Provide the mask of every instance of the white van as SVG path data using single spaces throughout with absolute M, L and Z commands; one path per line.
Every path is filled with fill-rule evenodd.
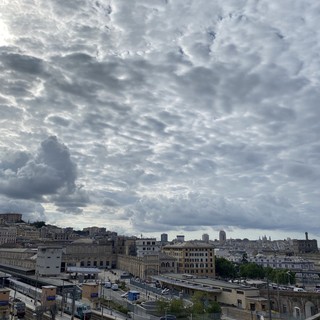
M 307 291 L 302 288 L 297 287 L 292 290 L 295 292 L 305 292 Z
M 119 290 L 118 289 L 118 284 L 112 284 L 111 289 L 115 291 Z

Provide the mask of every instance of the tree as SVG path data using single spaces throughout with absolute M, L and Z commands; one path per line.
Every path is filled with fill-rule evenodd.
M 166 300 L 162 299 L 158 299 L 156 302 L 156 307 L 159 314 L 163 314 L 167 311 L 165 310 L 169 310 L 169 307 L 170 303 Z
M 211 318 L 216 319 L 220 319 L 221 313 L 221 309 L 220 305 L 216 302 L 210 299 L 209 298 L 207 293 L 202 292 L 198 291 L 193 295 L 191 300 L 192 300 L 193 305 L 189 310 L 189 312 L 193 314 L 195 319 L 203 319 L 203 315 L 205 314 Z
M 245 278 L 258 279 L 263 279 L 265 276 L 265 271 L 263 267 L 255 263 L 253 263 L 249 262 L 240 266 L 240 276 Z
M 32 223 L 31 224 L 31 225 L 36 227 L 38 229 L 46 225 L 47 224 L 43 221 L 36 221 Z
M 216 274 L 221 277 L 224 278 L 235 278 L 237 274 L 236 268 L 234 264 L 230 261 L 226 259 L 221 257 L 222 258 L 216 258 L 215 261 L 215 266 Z
M 214 301 L 210 302 L 207 308 L 207 312 L 211 314 L 216 313 L 221 313 L 222 311 L 222 310 L 218 302 Z

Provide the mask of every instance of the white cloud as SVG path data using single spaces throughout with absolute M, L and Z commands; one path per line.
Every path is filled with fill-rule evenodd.
M 73 214 L 79 213 L 78 225 L 85 226 L 97 212 L 102 225 L 107 217 L 119 231 L 127 214 L 132 224 L 124 229 L 137 233 L 177 230 L 202 230 L 221 226 L 242 230 L 280 230 L 288 232 L 317 232 L 315 228 L 319 203 L 317 192 L 319 181 L 319 96 L 318 21 L 314 1 L 238 0 L 219 1 L 191 0 L 77 1 L 30 1 L 26 4 L 16 0 L 2 5 L 2 25 L 8 35 L 1 39 L 0 57 L 1 85 L 0 190 L 3 198 L 19 203 L 43 207 L 49 217 L 54 211 L 63 223 L 74 224 Z

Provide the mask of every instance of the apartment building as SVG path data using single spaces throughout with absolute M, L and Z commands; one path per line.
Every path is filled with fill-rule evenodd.
M 9 244 L 15 244 L 17 240 L 17 228 L 12 226 L 8 227 L 4 226 L 0 226 L 0 245 Z
M 146 255 L 154 255 L 160 252 L 161 247 L 161 243 L 157 241 L 156 242 L 156 238 L 140 238 L 142 239 L 137 239 L 135 240 L 136 252 L 137 257 L 142 257 Z
M 204 276 L 215 277 L 214 246 L 208 243 L 203 242 L 199 241 L 188 241 L 184 242 L 167 245 L 162 248 L 162 252 L 163 252 L 173 257 L 177 260 L 177 272 L 182 273 L 200 276 Z

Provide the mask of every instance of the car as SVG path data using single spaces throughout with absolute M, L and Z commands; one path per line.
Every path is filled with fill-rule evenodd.
M 118 288 L 118 284 L 112 284 L 111 289 L 115 291 L 117 291 L 119 287 Z
M 165 295 L 170 293 L 170 289 L 166 288 L 165 288 L 161 291 L 162 292 L 160 293 Z

